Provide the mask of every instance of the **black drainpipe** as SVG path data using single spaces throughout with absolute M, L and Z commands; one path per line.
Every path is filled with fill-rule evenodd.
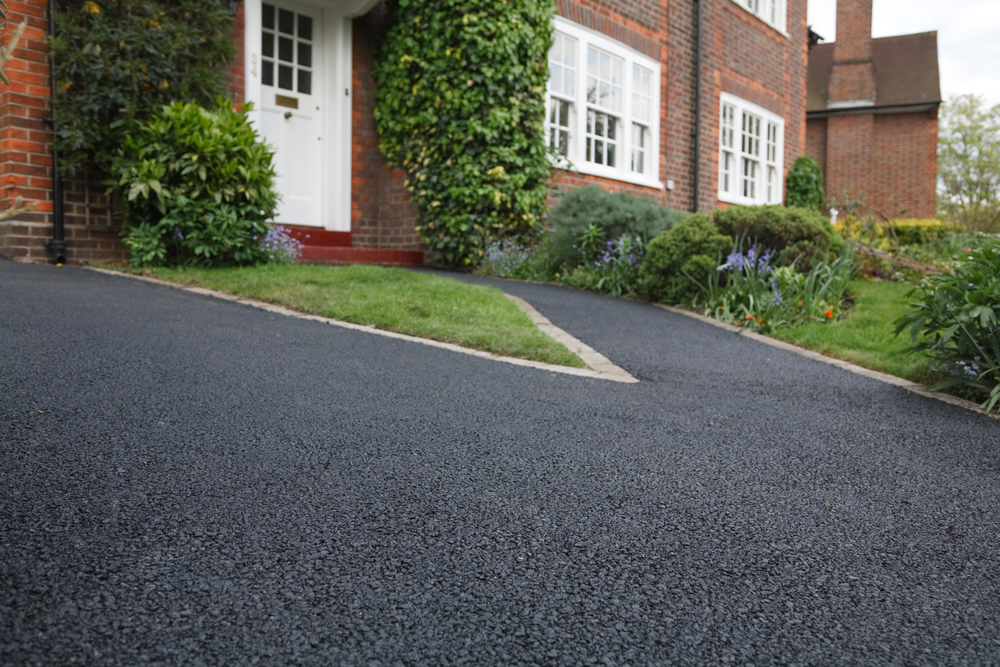
M 63 184 L 59 169 L 59 159 L 58 152 L 55 147 L 55 118 L 54 101 L 56 94 L 56 81 L 55 58 L 50 48 L 50 83 L 52 111 L 49 121 L 53 137 L 52 157 L 53 181 L 53 237 L 45 244 L 53 252 L 55 263 L 66 263 L 66 247 L 64 221 L 63 190 Z M 56 0 L 49 0 L 49 20 L 50 36 L 55 37 L 55 26 Z
M 700 115 L 702 92 L 702 33 L 703 11 L 702 5 L 705 0 L 694 0 L 696 16 L 695 51 L 695 80 L 694 121 L 693 139 L 694 143 L 694 156 L 692 170 L 692 181 L 694 197 L 692 211 L 698 213 L 700 205 L 700 135 L 701 119 Z

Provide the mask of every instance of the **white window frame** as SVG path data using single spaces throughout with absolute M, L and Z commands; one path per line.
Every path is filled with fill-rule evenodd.
M 661 68 L 660 63 L 610 38 L 560 17 L 554 17 L 553 24 L 554 30 L 575 41 L 576 50 L 574 95 L 569 96 L 546 91 L 546 143 L 550 142 L 552 127 L 550 117 L 552 106 L 559 101 L 569 101 L 572 105 L 570 121 L 569 155 L 564 157 L 553 154 L 553 163 L 558 167 L 579 173 L 597 176 L 664 190 L 664 184 L 659 180 L 661 164 L 660 155 L 660 94 Z M 587 100 L 588 47 L 592 47 L 623 61 L 621 101 L 621 111 L 611 111 Z M 613 114 L 619 122 L 615 138 L 615 167 L 586 161 L 588 110 Z M 650 72 L 650 116 L 647 122 L 633 116 L 633 66 L 637 66 Z M 644 173 L 633 172 L 633 132 L 633 122 L 648 128 L 646 145 L 641 148 L 644 165 Z
M 783 118 L 757 105 L 727 93 L 721 93 L 719 106 L 720 120 L 718 163 L 718 201 L 741 205 L 783 204 L 784 187 L 783 164 L 785 123 Z
M 785 38 L 789 36 L 786 30 L 787 20 L 787 0 L 733 0 L 733 2 L 741 7 L 781 33 Z

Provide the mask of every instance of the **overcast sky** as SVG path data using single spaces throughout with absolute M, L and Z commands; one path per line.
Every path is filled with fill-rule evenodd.
M 945 98 L 953 94 L 974 93 L 983 97 L 989 105 L 1000 104 L 1000 0 L 873 0 L 873 37 L 879 37 L 937 30 L 938 34 L 939 63 L 942 91 Z M 824 37 L 826 42 L 836 41 L 836 0 L 808 0 L 808 21 L 814 31 Z

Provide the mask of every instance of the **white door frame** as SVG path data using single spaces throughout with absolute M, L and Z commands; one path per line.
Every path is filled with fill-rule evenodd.
M 322 153 L 321 167 L 320 218 L 322 226 L 327 230 L 351 232 L 351 153 L 352 131 L 352 17 L 364 14 L 376 4 L 379 0 L 297 0 L 323 10 L 322 32 L 324 77 L 321 102 L 322 134 L 325 147 Z M 262 98 L 260 73 L 261 61 L 262 0 L 245 0 L 244 5 L 244 98 L 259 108 Z M 250 118 L 259 129 L 258 110 L 249 112 Z

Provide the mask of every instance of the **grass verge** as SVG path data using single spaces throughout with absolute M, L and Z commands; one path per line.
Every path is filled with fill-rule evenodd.
M 186 285 L 197 286 L 276 303 L 303 312 L 419 337 L 445 342 L 498 354 L 571 367 L 584 367 L 584 363 L 564 346 L 539 330 L 528 316 L 497 289 L 399 269 L 370 266 L 261 265 L 250 267 L 217 269 L 161 268 L 152 271 L 157 278 Z
M 918 354 L 907 354 L 906 349 L 910 344 L 909 334 L 905 332 L 897 337 L 893 335 L 894 322 L 907 309 L 909 301 L 905 296 L 912 286 L 905 283 L 853 281 L 848 289 L 857 295 L 855 302 L 842 319 L 828 323 L 811 323 L 773 332 L 772 336 L 861 366 L 923 384 L 930 384 L 936 381 L 936 376 L 930 367 L 926 358 Z

